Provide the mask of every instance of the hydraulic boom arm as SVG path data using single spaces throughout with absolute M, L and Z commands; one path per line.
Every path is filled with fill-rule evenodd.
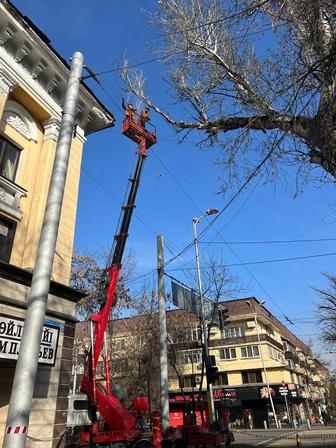
M 121 223 L 115 238 L 113 255 L 111 264 L 106 270 L 104 300 L 99 312 L 90 316 L 91 326 L 91 334 L 92 346 L 89 354 L 86 369 L 82 381 L 81 390 L 87 394 L 91 405 L 95 410 L 98 409 L 106 422 L 111 428 L 122 428 L 126 431 L 130 431 L 135 424 L 135 418 L 111 393 L 109 389 L 109 382 L 107 382 L 107 390 L 100 384 L 97 388 L 96 379 L 96 369 L 104 341 L 105 330 L 109 319 L 111 308 L 116 304 L 115 293 L 117 283 L 129 228 L 132 216 L 144 161 L 147 156 L 147 149 L 151 146 L 156 143 L 156 134 L 149 132 L 129 118 L 123 121 L 123 134 L 139 144 L 138 158 L 133 177 L 130 180 L 131 186 L 126 204 L 122 208 L 122 218 Z

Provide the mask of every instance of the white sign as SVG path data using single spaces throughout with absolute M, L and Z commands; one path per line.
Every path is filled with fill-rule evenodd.
M 288 391 L 287 387 L 281 387 L 280 385 L 279 390 L 280 394 L 282 392 L 288 392 Z
M 0 315 L 0 358 L 16 360 L 18 358 L 24 323 L 24 321 L 20 319 L 16 319 Z M 42 335 L 38 362 L 41 364 L 54 365 L 56 357 L 57 347 L 58 343 L 59 329 L 48 325 L 44 325 Z

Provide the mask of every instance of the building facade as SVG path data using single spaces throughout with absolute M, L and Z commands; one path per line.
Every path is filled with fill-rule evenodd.
M 2 440 L 27 302 L 44 213 L 62 113 L 62 106 L 69 73 L 69 66 L 53 48 L 48 38 L 28 18 L 23 16 L 9 1 L 1 1 L 0 6 L 0 397 L 0 445 Z M 68 391 L 72 364 L 71 360 L 76 318 L 76 302 L 83 296 L 69 287 L 81 162 L 83 147 L 87 135 L 113 125 L 114 118 L 86 86 L 82 83 L 72 146 L 53 268 L 46 320 L 41 345 L 40 360 L 28 433 L 28 446 L 41 447 L 62 446 L 60 439 L 65 430 Z
M 329 372 L 313 355 L 309 347 L 298 338 L 266 309 L 258 300 L 253 298 L 228 301 L 219 305 L 228 309 L 229 318 L 223 328 L 213 325 L 210 330 L 209 349 L 218 369 L 218 377 L 213 386 L 213 394 L 216 411 L 219 417 L 224 410 L 229 411 L 231 424 L 236 427 L 248 427 L 263 428 L 265 423 L 271 425 L 275 423 L 269 396 L 267 382 L 269 384 L 277 417 L 285 424 L 299 417 L 302 421 L 309 418 L 312 422 L 320 420 L 321 411 L 328 402 L 328 392 L 327 387 Z M 206 380 L 202 372 L 202 355 L 201 332 L 198 318 L 181 310 L 167 312 L 169 342 L 168 346 L 169 368 L 169 399 L 171 424 L 175 426 L 182 424 L 185 413 L 194 410 L 199 421 L 201 421 L 201 411 L 206 414 Z M 140 392 L 147 394 L 149 380 L 151 384 L 152 407 L 159 407 L 159 366 L 157 317 L 150 316 L 138 316 L 113 321 L 112 351 L 111 360 L 112 384 L 122 385 L 129 394 Z M 87 323 L 78 323 L 76 332 L 82 344 L 88 344 L 88 330 Z M 98 369 L 101 380 L 104 381 L 104 366 L 102 361 Z M 77 371 L 82 373 L 83 367 L 79 366 Z M 156 356 L 152 351 L 156 346 Z

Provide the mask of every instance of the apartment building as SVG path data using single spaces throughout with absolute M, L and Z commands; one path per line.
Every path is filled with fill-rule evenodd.
M 274 424 L 274 420 L 267 385 L 269 383 L 277 416 L 285 422 L 287 417 L 292 418 L 297 410 L 302 419 L 320 419 L 321 411 L 328 402 L 328 392 L 327 388 L 329 372 L 313 355 L 309 347 L 298 338 L 255 298 L 250 298 L 228 301 L 219 305 L 228 309 L 229 318 L 224 327 L 211 326 L 208 350 L 214 357 L 218 370 L 218 377 L 213 386 L 213 394 L 216 411 L 225 408 L 229 409 L 231 423 L 237 427 L 247 426 L 246 416 L 251 415 L 253 427 L 260 428 L 264 427 L 264 420 L 268 424 Z M 153 407 L 159 407 L 159 378 L 158 325 L 156 316 L 137 316 L 128 318 L 115 320 L 112 324 L 113 332 L 111 343 L 112 354 L 111 359 L 112 382 L 117 388 L 124 387 L 124 395 L 141 392 L 145 394 L 150 393 Z M 172 426 L 182 424 L 184 412 L 194 408 L 199 421 L 201 409 L 206 413 L 206 381 L 202 374 L 202 356 L 201 331 L 198 318 L 182 310 L 176 310 L 167 312 L 169 340 L 168 350 L 169 362 L 169 388 L 170 418 Z M 76 333 L 83 346 L 88 344 L 88 323 L 77 324 Z M 101 361 L 98 371 L 101 379 L 104 382 L 104 367 Z M 77 367 L 77 372 L 82 372 L 83 365 Z
M 0 1 L 0 8 L 0 330 L 0 445 L 2 440 L 15 368 L 23 327 L 28 294 L 34 267 L 62 113 L 62 106 L 69 73 L 69 65 L 55 50 L 46 35 L 8 1 Z M 76 302 L 83 296 L 69 287 L 71 260 L 73 248 L 80 170 L 83 147 L 87 135 L 113 125 L 113 116 L 83 83 L 80 89 L 79 107 L 74 132 L 49 296 L 38 371 L 28 434 L 28 446 L 43 447 L 62 446 L 61 437 L 65 430 L 68 391 L 71 372 L 72 350 L 76 318 Z

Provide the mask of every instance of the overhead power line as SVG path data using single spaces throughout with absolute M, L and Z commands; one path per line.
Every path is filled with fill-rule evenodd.
M 336 241 L 336 238 L 315 238 L 317 239 L 288 240 L 276 240 L 254 241 L 225 241 L 227 242 L 221 241 L 206 241 L 198 242 L 201 244 L 223 244 L 240 245 L 261 244 L 273 244 L 294 243 L 300 243 L 317 242 Z
M 183 31 L 176 30 L 169 32 L 163 33 L 166 35 L 175 34 L 179 34 L 183 33 L 187 31 L 191 31 L 196 30 L 202 28 L 206 26 L 213 25 L 217 23 L 221 23 L 234 18 L 239 17 L 252 11 L 256 11 L 258 7 L 259 8 L 265 4 L 269 2 L 269 0 L 262 0 L 258 5 L 250 6 L 246 8 L 241 11 L 233 13 L 224 17 L 197 25 L 193 27 L 188 27 L 184 29 L 183 30 Z
M 265 260 L 246 262 L 229 264 L 213 266 L 201 266 L 201 269 L 208 269 L 226 267 L 231 267 L 251 265 L 264 264 L 280 262 L 292 261 L 306 259 L 311 259 L 315 258 L 331 256 L 336 256 L 336 251 L 331 253 L 317 254 L 313 255 L 293 257 L 283 258 L 281 259 Z M 192 268 L 182 268 L 170 269 L 170 271 L 186 271 L 195 270 L 198 268 L 194 267 Z
M 107 74 L 114 73 L 121 71 L 125 69 L 134 68 L 156 62 L 161 62 L 165 59 L 190 51 L 188 48 L 182 50 L 169 52 L 161 56 L 156 56 L 156 57 L 126 66 L 121 66 L 114 68 L 100 71 L 100 72 L 91 72 L 87 75 L 82 77 L 83 81 L 91 78 L 98 82 L 97 77 Z M 237 41 L 240 39 L 255 35 L 257 35 L 273 29 L 273 26 L 268 26 L 268 27 L 258 30 L 250 32 L 240 36 L 240 35 L 235 36 L 230 39 L 232 41 Z

